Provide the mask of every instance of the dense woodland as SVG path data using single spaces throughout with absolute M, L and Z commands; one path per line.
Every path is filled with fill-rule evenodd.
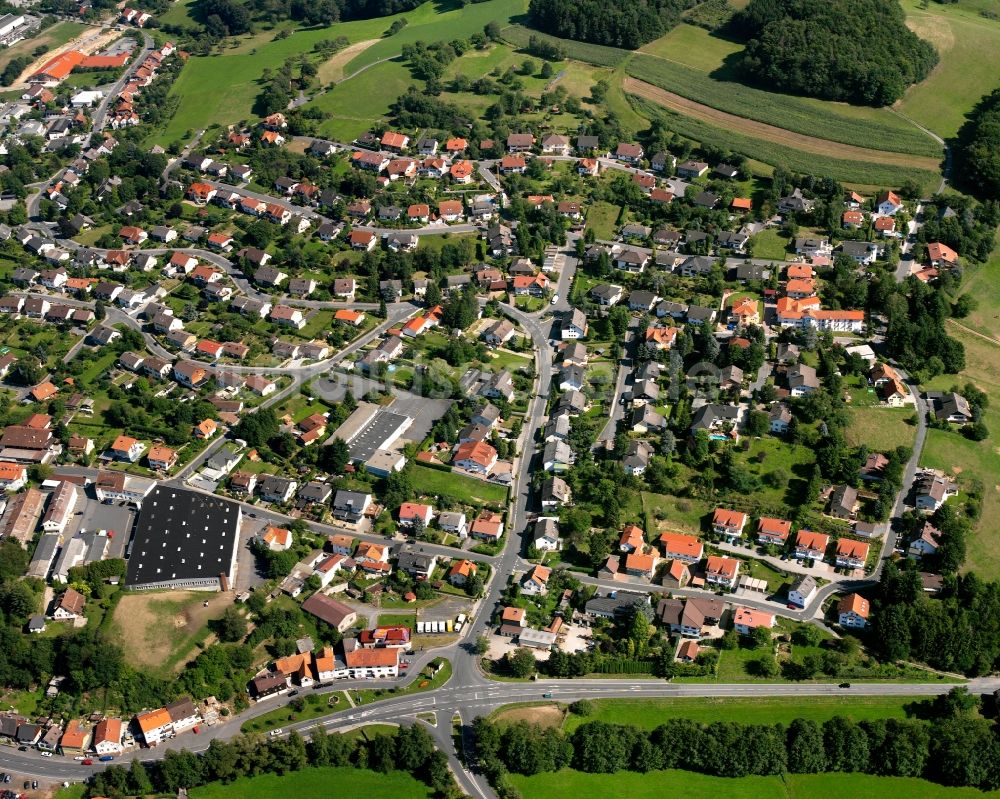
M 954 151 L 957 182 L 964 188 L 982 199 L 1000 200 L 1000 89 L 996 89 L 981 100 L 959 132 L 957 146 Z
M 878 106 L 891 104 L 901 97 L 907 86 L 924 79 L 937 62 L 937 51 L 907 28 L 901 6 L 896 1 L 866 0 L 851 3 L 846 0 L 751 0 L 746 9 L 734 18 L 734 28 L 750 39 L 741 57 L 741 67 L 749 79 L 772 90 Z
M 694 4 L 685 0 L 630 0 L 609 5 L 599 0 L 531 0 L 529 10 L 533 26 L 554 36 L 603 45 L 634 49 L 663 35 L 679 22 L 681 11 Z
M 474 723 L 478 760 L 503 799 L 519 796 L 508 776 L 510 772 L 530 775 L 570 767 L 587 773 L 644 772 L 663 769 L 680 769 L 727 777 L 797 773 L 855 772 L 886 776 L 923 777 L 948 785 L 961 785 L 992 789 L 1000 785 L 1000 748 L 992 723 L 976 716 L 979 700 L 960 687 L 939 698 L 914 703 L 908 709 L 915 718 L 855 721 L 838 716 L 821 723 L 797 718 L 789 724 L 765 725 L 723 721 L 706 724 L 686 719 L 670 719 L 652 731 L 589 720 L 571 733 L 524 723 L 501 725 L 479 717 Z M 571 711 L 586 716 L 592 711 L 589 701 L 571 704 Z

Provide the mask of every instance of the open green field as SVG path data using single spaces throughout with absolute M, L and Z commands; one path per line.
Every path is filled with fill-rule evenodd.
M 157 21 L 162 25 L 185 25 L 193 22 L 190 15 L 190 9 L 194 4 L 194 0 L 174 0 L 165 13 L 157 15 Z
M 612 774 L 591 774 L 566 769 L 555 773 L 550 772 L 528 777 L 511 775 L 514 784 L 526 799 L 577 799 L 584 797 L 600 796 L 606 799 L 661 799 L 672 796 L 718 796 L 727 799 L 842 799 L 846 796 L 856 799 L 881 799 L 903 797 L 911 799 L 996 799 L 998 792 L 984 792 L 971 788 L 948 788 L 923 780 L 912 778 L 879 777 L 861 774 L 792 775 L 730 779 L 674 770 L 645 773 L 623 772 Z M 199 799 L 200 794 L 192 793 L 193 799 Z
M 250 778 L 241 778 L 228 784 L 214 783 L 190 790 L 191 799 L 275 799 L 292 793 L 316 796 L 326 796 L 335 790 L 337 795 L 351 796 L 392 797 L 396 799 L 423 799 L 431 795 L 425 785 L 406 773 L 395 770 L 385 774 L 361 769 L 324 767 L 320 768 L 309 768 L 281 775 L 268 774 Z
M 468 477 L 421 465 L 416 463 L 410 473 L 414 489 L 419 493 L 450 497 L 456 501 L 478 504 L 501 505 L 507 498 L 507 489 L 502 486 Z
M 181 106 L 166 127 L 154 138 L 160 143 L 169 143 L 185 136 L 185 132 L 215 124 L 229 124 L 251 117 L 253 103 L 260 90 L 259 79 L 265 69 L 276 69 L 288 58 L 311 53 L 313 46 L 320 40 L 344 36 L 352 43 L 374 39 L 380 40 L 356 56 L 344 69 L 348 75 L 362 67 L 399 55 L 404 44 L 419 40 L 430 41 L 465 37 L 482 30 L 485 24 L 495 19 L 502 24 L 526 9 L 525 0 L 490 0 L 463 8 L 456 3 L 441 4 L 429 2 L 404 14 L 335 24 L 324 28 L 299 29 L 291 25 L 280 25 L 279 29 L 292 31 L 292 35 L 282 39 L 274 38 L 278 29 L 237 38 L 219 55 L 190 58 L 171 89 L 171 95 L 182 98 Z M 350 92 L 339 92 L 332 101 L 325 93 L 317 101 L 324 110 L 351 118 L 364 128 L 368 120 L 376 120 L 384 114 L 390 102 L 411 83 L 408 73 L 398 63 L 396 72 L 378 73 L 367 82 L 348 81 Z M 408 25 L 394 36 L 381 38 L 394 21 L 405 15 Z
M 956 385 L 961 386 L 970 381 L 988 393 L 992 404 L 984 412 L 984 421 L 990 431 L 990 437 L 980 443 L 967 439 L 957 430 L 929 430 L 921 459 L 921 465 L 939 469 L 957 476 L 961 488 L 976 480 L 983 486 L 982 516 L 967 544 L 966 570 L 975 572 L 984 579 L 1000 579 L 1000 455 L 996 446 L 1000 432 L 1000 344 L 993 344 L 952 324 L 947 332 L 964 344 L 967 368 L 961 375 L 940 375 L 925 387 L 932 389 L 947 390 Z
M 46 46 L 50 51 L 74 39 L 87 30 L 90 26 L 80 23 L 62 21 L 53 25 L 37 35 L 0 50 L 0 70 L 6 67 L 14 58 L 22 56 L 29 56 L 39 47 Z
M 667 110 L 643 99 L 629 95 L 634 108 L 641 116 L 651 119 L 661 115 L 667 128 L 683 136 L 706 145 L 732 150 L 754 160 L 773 165 L 781 165 L 792 171 L 808 174 L 825 175 L 848 184 L 875 187 L 889 185 L 898 186 L 907 180 L 913 180 L 925 190 L 932 191 L 939 185 L 939 175 L 928 170 L 830 157 L 804 151 L 708 124 L 697 119 Z
M 626 700 L 593 700 L 594 712 L 585 717 L 568 714 L 564 724 L 565 729 L 571 731 L 582 724 L 594 720 L 652 730 L 669 718 L 683 718 L 706 724 L 722 720 L 736 720 L 749 724 L 787 724 L 797 718 L 801 718 L 822 722 L 839 715 L 848 717 L 856 721 L 886 718 L 906 718 L 904 706 L 914 700 L 907 697 L 853 697 L 848 705 L 837 697 L 810 697 L 806 700 L 796 697 L 757 697 L 753 698 L 697 698 Z
M 501 30 L 504 39 L 517 47 L 522 48 L 526 46 L 531 36 L 556 44 L 564 50 L 569 58 L 601 66 L 616 66 L 625 60 L 629 55 L 628 51 L 618 48 L 557 38 L 541 32 L 530 29 L 520 25 L 512 25 Z
M 367 69 L 353 78 L 337 85 L 308 104 L 329 113 L 333 117 L 321 124 L 319 129 L 322 134 L 337 135 L 349 140 L 362 133 L 379 121 L 387 117 L 390 106 L 407 88 L 412 82 L 408 69 L 399 61 L 386 61 Z
M 898 446 L 913 446 L 917 428 L 907 421 L 915 414 L 912 406 L 901 408 L 888 408 L 876 406 L 850 408 L 851 423 L 846 432 L 847 443 L 854 448 L 863 444 L 871 450 L 887 451 Z
M 997 60 L 983 55 L 1000 51 L 1000 21 L 985 18 L 978 12 L 988 7 L 971 3 L 951 4 L 921 3 L 917 0 L 904 0 L 903 6 L 907 16 L 907 23 L 918 35 L 934 44 L 940 56 L 939 64 L 926 80 L 910 88 L 895 108 L 944 138 L 953 137 L 964 121 L 964 117 L 983 96 L 997 87 Z M 996 12 L 996 3 L 988 3 L 989 10 Z
M 638 54 L 625 65 L 628 74 L 654 85 L 719 110 L 798 133 L 865 148 L 938 157 L 942 150 L 933 140 L 910 123 L 887 110 L 852 106 L 768 92 L 731 81 L 718 79 L 710 73 L 651 55 Z
M 741 44 L 723 38 L 703 28 L 687 23 L 681 23 L 662 37 L 642 47 L 640 51 L 672 62 L 676 62 L 707 73 L 722 67 L 726 58 L 742 50 Z

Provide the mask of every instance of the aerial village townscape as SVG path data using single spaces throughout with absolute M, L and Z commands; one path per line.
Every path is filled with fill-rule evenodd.
M 0 799 L 166 797 L 213 799 L 361 792 L 374 797 L 635 797 L 709 791 L 737 799 L 856 796 L 958 799 L 1000 793 L 1000 703 L 1000 289 L 1000 9 L 995 0 L 626 0 L 611 7 L 588 0 L 318 0 L 272 4 L 256 0 L 6 0 L 0 13 Z

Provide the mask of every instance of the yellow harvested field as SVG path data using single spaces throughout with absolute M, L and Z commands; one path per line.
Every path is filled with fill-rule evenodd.
M 380 40 L 378 39 L 369 39 L 352 44 L 335 54 L 321 65 L 319 66 L 317 76 L 321 85 L 339 81 L 344 78 L 344 67 L 356 56 Z

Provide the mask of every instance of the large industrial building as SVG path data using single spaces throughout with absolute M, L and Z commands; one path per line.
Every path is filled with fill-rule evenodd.
M 158 485 L 143 501 L 128 561 L 126 587 L 135 590 L 174 588 L 202 590 L 228 590 L 233 582 L 242 513 L 238 504 L 225 499 L 170 486 Z

